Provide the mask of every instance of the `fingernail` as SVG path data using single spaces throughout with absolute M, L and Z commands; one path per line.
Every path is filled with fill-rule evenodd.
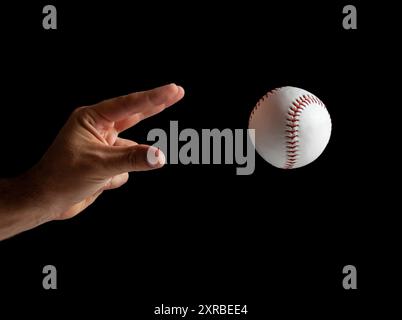
M 151 147 L 150 147 L 147 152 L 147 160 L 148 164 L 152 167 L 160 167 L 164 165 L 165 161 L 165 157 L 163 153 L 161 152 L 159 148 Z
M 165 164 L 166 160 L 164 153 L 159 149 L 161 148 L 157 148 L 156 153 L 155 151 L 155 155 L 158 160 L 159 166 L 163 166 Z

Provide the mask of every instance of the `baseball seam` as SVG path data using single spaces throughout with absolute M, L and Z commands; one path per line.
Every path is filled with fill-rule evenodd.
M 311 94 L 305 94 L 296 98 L 292 103 L 288 109 L 287 114 L 285 131 L 286 149 L 286 158 L 284 166 L 281 168 L 286 169 L 292 169 L 297 164 L 297 160 L 299 157 L 299 121 L 302 111 L 306 109 L 310 105 L 314 104 L 314 103 L 326 108 L 325 104 L 317 97 Z M 249 124 L 253 117 L 255 112 L 260 106 L 266 100 L 273 96 L 284 87 L 280 87 L 272 90 L 266 93 L 257 103 L 253 109 L 250 115 L 249 120 Z
M 268 92 L 261 98 L 259 100 L 255 106 L 252 110 L 252 111 L 249 118 L 249 124 L 254 115 L 255 111 L 259 108 L 262 103 L 270 97 L 276 94 L 277 92 L 278 91 L 282 89 L 282 87 L 278 87 L 280 88 L 276 88 Z
M 296 165 L 299 158 L 299 120 L 302 113 L 308 106 L 313 104 L 317 104 L 325 108 L 324 103 L 320 99 L 315 96 L 310 94 L 300 96 L 293 101 L 291 105 L 288 109 L 285 129 L 286 147 L 286 160 L 283 169 L 292 169 Z

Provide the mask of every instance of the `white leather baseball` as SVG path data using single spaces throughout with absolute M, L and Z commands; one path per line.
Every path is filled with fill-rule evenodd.
M 252 138 L 254 146 L 259 154 L 268 162 L 276 167 L 286 169 L 298 168 L 306 165 L 317 159 L 324 150 L 329 141 L 331 133 L 331 121 L 330 116 L 323 102 L 314 95 L 303 89 L 288 86 L 272 90 L 265 95 L 256 105 L 250 115 L 249 124 L 249 129 L 255 129 L 255 140 Z

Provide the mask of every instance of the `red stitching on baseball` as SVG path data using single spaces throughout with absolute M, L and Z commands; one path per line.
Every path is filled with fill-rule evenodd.
M 299 119 L 302 112 L 309 105 L 314 103 L 326 108 L 324 103 L 317 97 L 311 94 L 303 94 L 295 99 L 291 104 L 288 109 L 286 122 L 285 128 L 286 148 L 286 161 L 283 169 L 292 169 L 296 165 L 299 154 L 298 155 L 299 139 L 298 129 L 299 127 Z M 257 103 L 250 115 L 249 120 L 249 124 L 255 112 L 260 106 L 263 102 L 277 93 L 280 90 L 284 87 L 280 87 L 272 90 L 266 93 Z
M 321 100 L 314 96 L 309 94 L 310 95 L 303 95 L 295 99 L 289 107 L 287 115 L 287 120 L 285 132 L 286 142 L 286 161 L 283 169 L 292 169 L 296 165 L 299 154 L 298 155 L 299 140 L 294 138 L 299 136 L 298 135 L 299 122 L 298 121 L 301 114 L 304 109 L 309 105 L 314 103 L 322 106 L 325 108 L 324 104 Z
M 257 103 L 253 109 L 250 115 L 249 120 L 249 125 L 250 123 L 252 118 L 255 112 L 263 102 L 272 96 L 275 95 L 276 92 L 282 89 L 282 87 L 278 87 L 280 88 L 276 88 L 266 93 Z

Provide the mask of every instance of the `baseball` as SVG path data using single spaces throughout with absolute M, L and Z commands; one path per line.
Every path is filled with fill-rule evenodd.
M 304 166 L 312 162 L 319 157 L 324 150 L 329 141 L 331 133 L 331 121 L 330 116 L 323 102 L 313 94 L 303 89 L 288 86 L 272 90 L 262 97 L 252 111 L 249 120 L 249 129 L 255 129 L 255 136 L 251 139 L 259 155 L 263 157 L 266 161 L 276 167 L 286 169 L 292 169 Z

